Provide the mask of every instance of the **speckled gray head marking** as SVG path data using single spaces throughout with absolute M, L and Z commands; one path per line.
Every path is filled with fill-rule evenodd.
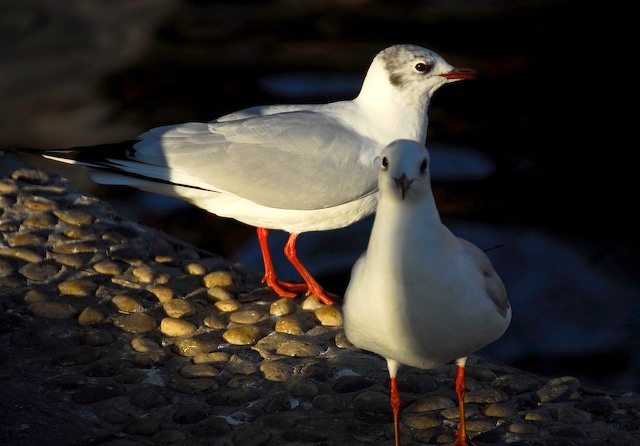
M 389 80 L 392 85 L 401 89 L 419 76 L 423 76 L 429 72 L 436 64 L 437 60 L 433 53 L 428 50 L 415 45 L 395 45 L 384 50 L 381 55 L 384 64 L 389 74 Z M 415 70 L 415 65 L 420 62 L 424 62 L 426 71 L 422 72 Z

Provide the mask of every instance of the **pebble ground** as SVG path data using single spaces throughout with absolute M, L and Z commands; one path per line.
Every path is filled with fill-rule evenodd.
M 340 305 L 324 306 L 314 298 L 280 299 L 260 282 L 260 274 L 119 216 L 106 203 L 76 191 L 64 179 L 31 167 L 0 151 L 0 443 L 8 445 L 94 445 L 107 446 L 164 445 L 204 446 L 311 445 L 393 445 L 386 364 L 380 357 L 354 348 L 344 337 Z M 640 445 L 640 394 L 584 385 L 572 376 L 544 377 L 472 356 L 468 362 L 467 426 L 476 445 Z M 458 423 L 453 364 L 433 370 L 400 369 L 402 445 L 451 444 Z

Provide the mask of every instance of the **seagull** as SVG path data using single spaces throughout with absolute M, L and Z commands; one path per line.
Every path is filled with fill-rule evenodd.
M 375 211 L 377 192 L 377 169 L 374 161 L 386 144 L 400 138 L 412 139 L 425 145 L 428 125 L 428 106 L 433 93 L 443 85 L 460 80 L 477 78 L 478 71 L 467 68 L 455 68 L 433 51 L 411 44 L 397 44 L 380 51 L 371 62 L 358 95 L 353 99 L 322 104 L 274 105 L 257 106 L 231 113 L 209 122 L 192 122 L 153 128 L 139 135 L 136 140 L 88 147 L 39 151 L 40 155 L 57 161 L 89 167 L 94 182 L 109 185 L 124 185 L 155 193 L 178 197 L 218 216 L 232 218 L 256 228 L 265 267 L 263 281 L 281 297 L 295 297 L 301 292 L 314 295 L 326 304 L 333 304 L 336 296 L 324 290 L 297 258 L 296 239 L 301 232 L 338 229 L 359 221 Z M 289 232 L 284 252 L 306 283 L 291 283 L 277 279 L 267 241 L 269 229 Z
M 454 360 L 457 365 L 456 388 L 461 416 L 454 445 L 466 445 L 469 440 L 466 432 L 464 415 L 465 377 L 464 373 L 466 358 L 472 353 L 498 339 L 506 331 L 511 319 L 511 309 L 504 285 L 486 254 L 474 244 L 453 234 L 441 221 L 432 190 L 430 176 L 430 158 L 426 147 L 412 140 L 400 140 L 390 143 L 377 159 L 379 199 L 367 249 L 355 263 L 344 297 L 343 311 L 345 335 L 354 346 L 378 354 L 386 359 L 390 380 L 390 402 L 394 419 L 395 445 L 399 446 L 399 419 L 400 399 L 396 378 L 399 367 L 403 365 L 430 370 Z

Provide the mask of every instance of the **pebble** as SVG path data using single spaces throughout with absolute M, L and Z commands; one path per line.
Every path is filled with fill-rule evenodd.
M 58 288 L 61 294 L 65 295 L 83 297 L 91 295 L 95 292 L 98 287 L 96 283 L 88 279 L 73 279 L 65 281 L 58 283 Z
M 75 314 L 75 309 L 69 304 L 57 302 L 45 301 L 38 302 L 35 302 L 28 305 L 27 310 L 33 314 L 34 316 L 46 319 L 67 319 L 72 318 Z
M 281 298 L 270 304 L 269 313 L 273 316 L 282 316 L 290 314 L 294 311 L 295 307 L 294 303 L 293 303 L 292 299 L 286 298 Z
M 240 324 L 253 324 L 265 318 L 264 314 L 256 310 L 251 309 L 251 310 L 236 311 L 230 315 L 229 320 L 232 322 Z
M 157 326 L 156 320 L 151 316 L 145 313 L 132 313 L 134 314 L 125 315 L 114 319 L 112 324 L 116 327 L 125 332 L 135 334 L 144 334 L 153 331 Z
M 195 336 L 190 336 L 176 340 L 172 347 L 175 353 L 181 356 L 194 357 L 199 354 L 205 353 L 209 353 L 217 349 L 221 343 L 219 336 L 215 333 L 205 333 Z
M 205 288 L 211 289 L 209 288 L 219 287 L 224 288 L 233 285 L 234 281 L 232 273 L 228 271 L 214 271 L 205 275 L 202 280 Z
M 253 345 L 264 336 L 264 332 L 259 326 L 249 325 L 245 326 L 231 328 L 225 331 L 223 335 L 224 340 L 231 344 L 238 345 Z
M 134 351 L 139 352 L 147 352 L 151 351 L 158 350 L 160 347 L 158 343 L 146 337 L 137 336 L 132 338 L 130 344 Z
M 233 294 L 227 290 L 223 288 L 218 286 L 214 286 L 207 289 L 207 295 L 214 301 L 229 301 L 233 299 Z
M 139 312 L 144 310 L 143 305 L 136 299 L 130 296 L 126 295 L 116 295 L 112 297 L 111 302 L 117 309 L 119 313 L 127 314 Z
M 22 260 L 29 262 L 39 262 L 43 260 L 43 257 L 34 251 L 30 249 L 26 248 L 4 247 L 0 250 L 0 256 L 3 256 L 17 259 Z
M 53 210 L 53 214 L 60 219 L 60 220 L 73 225 L 82 226 L 89 225 L 93 223 L 94 219 L 92 215 L 82 211 L 71 209 L 57 209 Z
M 324 326 L 335 327 L 341 327 L 343 323 L 343 319 L 341 311 L 337 306 L 333 305 L 327 305 L 316 309 L 314 313 L 319 322 Z
M 161 285 L 152 285 L 154 286 L 149 286 L 145 289 L 155 295 L 159 302 L 164 304 L 174 298 L 174 291 L 169 287 Z
M 98 309 L 94 307 L 88 307 L 84 308 L 79 315 L 77 320 L 79 325 L 83 326 L 87 326 L 98 325 L 104 322 L 106 318 L 104 314 Z
M 109 260 L 103 260 L 98 262 L 93 265 L 93 268 L 96 272 L 107 275 L 112 276 L 120 275 L 123 271 L 119 264 L 113 261 Z
M 41 283 L 45 283 L 55 279 L 56 277 L 62 270 L 60 265 L 52 261 L 45 261 L 34 263 L 29 263 L 23 266 L 18 270 L 19 274 L 32 282 Z
M 160 330 L 163 335 L 169 337 L 177 337 L 189 335 L 194 333 L 197 329 L 195 324 L 187 320 L 179 319 L 171 317 L 166 317 L 161 320 L 160 326 Z
M 229 361 L 231 356 L 228 352 L 216 351 L 212 352 L 200 352 L 195 354 L 193 358 L 194 364 L 211 363 L 224 363 Z
M 216 309 L 222 312 L 233 312 L 239 310 L 242 306 L 240 302 L 236 300 L 230 299 L 228 300 L 221 300 L 215 303 L 214 305 Z
M 162 306 L 164 311 L 167 316 L 174 318 L 179 318 L 191 316 L 196 313 L 196 309 L 195 305 L 191 302 L 187 300 L 174 298 L 164 302 Z
M 202 363 L 200 364 L 193 364 L 185 365 L 180 371 L 181 375 L 187 378 L 209 378 L 217 376 L 219 372 L 216 368 L 209 364 Z

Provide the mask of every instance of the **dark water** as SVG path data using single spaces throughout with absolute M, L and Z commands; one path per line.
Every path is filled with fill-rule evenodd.
M 172 1 L 94 4 L 70 1 L 62 7 L 35 1 L 7 4 L 0 20 L 1 93 L 12 107 L 0 112 L 0 143 L 4 146 L 75 146 L 126 140 L 153 126 L 196 120 L 203 121 L 255 104 L 330 101 L 354 97 L 374 53 L 394 43 L 410 42 L 434 49 L 454 65 L 474 67 L 489 74 L 489 79 L 446 86 L 435 94 L 430 109 L 429 143 L 441 148 L 440 176 L 435 185 L 440 211 L 453 230 L 484 247 L 504 245 L 491 256 L 509 289 L 515 317 L 505 337 L 484 352 L 493 358 L 547 374 L 570 374 L 602 385 L 640 389 L 640 353 L 637 346 L 638 334 L 640 264 L 632 164 L 628 161 L 627 146 L 615 141 L 619 122 L 598 79 L 618 70 L 594 32 L 613 7 L 592 12 L 582 1 L 491 1 L 467 2 L 430 1 L 294 2 L 248 2 Z M 112 201 L 124 213 L 209 250 L 261 269 L 253 228 L 210 215 L 167 198 L 143 196 L 124 189 L 98 189 L 78 179 L 81 188 Z M 365 246 L 369 221 L 332 233 L 300 236 L 301 257 L 329 291 L 344 290 L 352 262 Z M 477 156 L 490 164 L 490 174 L 469 178 L 468 165 L 478 165 Z M 283 234 L 273 234 L 273 254 L 281 250 Z M 278 270 L 297 278 L 282 258 Z M 450 158 L 458 148 L 465 151 L 459 158 Z M 444 175 L 451 170 L 462 178 Z

